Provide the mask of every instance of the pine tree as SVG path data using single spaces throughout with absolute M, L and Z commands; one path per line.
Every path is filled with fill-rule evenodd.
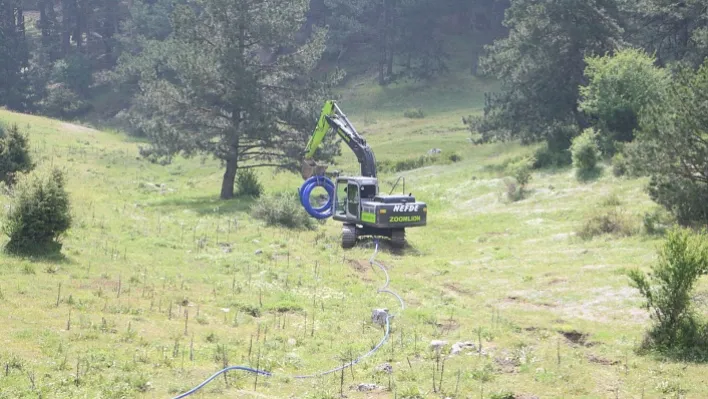
M 485 71 L 501 81 L 503 91 L 487 96 L 484 118 L 476 128 L 483 136 L 485 140 L 519 138 L 526 142 L 545 140 L 554 148 L 567 149 L 573 136 L 588 125 L 584 115 L 578 110 L 579 86 L 584 83 L 585 55 L 602 55 L 615 49 L 621 44 L 622 30 L 618 23 L 618 8 L 613 0 L 519 0 L 513 2 L 506 14 L 505 24 L 510 30 L 509 36 L 488 47 L 488 54 L 483 60 L 482 65 Z
M 238 169 L 271 166 L 293 170 L 298 167 L 301 152 L 316 122 L 314 111 L 320 111 L 325 90 L 322 82 L 309 78 L 324 50 L 325 31 L 316 31 L 305 45 L 297 46 L 294 35 L 303 24 L 308 0 L 191 0 L 184 6 L 178 6 L 173 14 L 173 33 L 155 49 L 164 56 L 163 73 L 141 76 L 140 93 L 133 106 L 134 123 L 148 135 L 153 144 L 143 154 L 169 158 L 176 154 L 190 156 L 198 153 L 211 155 L 223 162 L 225 169 L 220 196 L 223 200 L 234 197 L 234 182 Z
M 25 23 L 22 5 L 19 0 L 0 0 L 0 104 L 16 110 L 24 110 L 28 107 L 25 91 L 27 81 L 24 73 L 28 65 L 29 59 L 27 41 L 25 34 Z

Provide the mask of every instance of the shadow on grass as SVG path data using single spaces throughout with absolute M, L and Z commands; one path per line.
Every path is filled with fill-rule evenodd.
M 170 211 L 181 210 L 191 210 L 196 212 L 201 215 L 228 214 L 250 212 L 252 205 L 258 201 L 258 199 L 247 197 L 238 197 L 231 200 L 222 200 L 217 197 L 211 196 L 200 196 L 202 197 L 180 198 L 171 198 L 155 202 L 151 202 L 148 206 L 152 208 L 163 208 Z
M 603 175 L 604 169 L 601 167 L 597 167 L 590 170 L 586 170 L 576 169 L 576 176 L 579 182 L 584 183 L 589 183 L 594 181 L 598 179 Z
M 46 248 L 15 249 L 6 246 L 2 248 L 3 253 L 10 257 L 17 258 L 15 259 L 29 261 L 33 263 L 47 263 L 57 265 L 69 265 L 76 264 L 76 262 L 61 252 L 61 245 L 54 243 L 54 244 Z

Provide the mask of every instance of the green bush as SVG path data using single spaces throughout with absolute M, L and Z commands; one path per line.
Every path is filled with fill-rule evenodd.
M 252 215 L 256 218 L 265 221 L 267 225 L 283 227 L 295 229 L 314 229 L 316 225 L 313 218 L 310 217 L 303 208 L 296 193 L 281 193 L 274 195 L 265 197 L 260 199 L 252 208 Z
M 421 119 L 425 118 L 425 115 L 422 109 L 418 108 L 413 108 L 415 109 L 408 109 L 404 111 L 404 116 L 405 118 L 416 119 Z
M 629 276 L 632 286 L 637 288 L 646 301 L 645 306 L 650 312 L 654 325 L 644 343 L 645 347 L 652 347 L 656 349 L 683 350 L 687 349 L 689 354 L 692 348 L 701 347 L 705 350 L 706 340 L 706 324 L 697 319 L 693 311 L 692 292 L 699 278 L 708 273 L 708 236 L 705 232 L 695 233 L 687 229 L 675 229 L 668 232 L 667 238 L 659 252 L 659 260 L 651 268 L 651 273 L 646 274 L 638 270 L 630 271 Z
M 27 137 L 19 132 L 19 127 L 15 124 L 5 131 L 0 139 L 0 180 L 11 186 L 15 183 L 15 175 L 18 173 L 26 173 L 32 170 L 35 166 L 32 161 L 29 152 L 29 145 Z
M 535 160 L 531 157 L 526 157 L 510 165 L 509 169 L 512 175 L 519 185 L 524 188 L 528 185 L 532 177 L 531 171 Z
M 649 235 L 660 235 L 665 233 L 671 225 L 675 223 L 673 216 L 669 212 L 662 208 L 657 208 L 652 211 L 645 213 L 643 217 L 643 225 L 645 233 Z
M 702 226 L 708 224 L 708 191 L 708 186 L 704 183 L 690 180 L 684 176 L 671 174 L 666 175 L 652 176 L 648 186 L 648 190 L 650 198 L 657 203 L 663 206 L 674 215 L 677 221 L 684 226 Z
M 261 196 L 263 192 L 263 188 L 261 184 L 258 180 L 258 176 L 256 174 L 253 169 L 242 169 L 238 174 L 236 183 L 237 185 L 238 195 L 241 196 L 252 197 L 257 198 Z
M 75 118 L 84 114 L 92 108 L 91 104 L 82 99 L 79 95 L 64 84 L 60 83 L 47 86 L 47 97 L 41 102 L 40 107 L 43 113 L 48 116 L 63 119 L 70 119 Z
M 601 235 L 609 234 L 617 236 L 630 236 L 636 233 L 637 228 L 631 219 L 623 212 L 615 208 L 608 211 L 601 211 L 594 215 L 586 221 L 577 235 L 583 239 L 588 240 Z
M 670 82 L 670 72 L 666 69 L 658 67 L 655 58 L 642 50 L 629 48 L 621 50 L 611 55 L 585 57 L 587 66 L 584 72 L 588 85 L 580 88 L 581 100 L 578 108 L 593 117 L 602 133 L 598 143 L 605 154 L 612 155 L 618 148 L 617 143 L 631 142 L 634 138 L 634 132 L 639 126 L 640 119 L 652 106 L 660 105 L 665 101 Z
M 612 158 L 611 165 L 612 163 L 612 169 L 614 176 L 619 177 L 624 176 L 628 174 L 629 166 L 628 162 L 625 156 L 622 152 L 617 152 Z
M 578 179 L 583 180 L 596 176 L 598 171 L 598 164 L 600 157 L 600 153 L 596 139 L 597 135 L 594 129 L 590 128 L 584 131 L 581 135 L 573 139 L 571 147 L 572 160 Z
M 13 253 L 29 255 L 35 253 L 60 252 L 61 245 L 58 241 L 61 235 L 70 228 L 72 221 L 69 198 L 68 194 L 65 189 L 65 178 L 63 172 L 55 167 L 49 171 L 34 172 L 29 174 L 19 174 L 12 195 L 11 202 L 6 214 L 3 231 L 10 239 L 6 249 Z
M 513 202 L 519 201 L 525 197 L 526 192 L 526 188 L 532 177 L 531 171 L 535 160 L 531 157 L 523 157 L 525 158 L 515 159 L 506 166 L 506 171 L 510 174 L 513 179 L 505 181 L 507 199 Z
M 546 144 L 535 152 L 534 157 L 533 169 L 558 168 L 568 166 L 572 164 L 572 158 L 569 150 L 552 150 Z
M 51 82 L 64 85 L 73 92 L 80 94 L 86 93 L 93 83 L 93 78 L 91 62 L 87 57 L 80 53 L 76 53 L 54 63 L 51 71 L 50 78 Z
M 459 154 L 455 153 L 452 153 L 448 155 L 448 158 L 450 162 L 455 163 L 459 162 L 463 159 L 462 158 Z

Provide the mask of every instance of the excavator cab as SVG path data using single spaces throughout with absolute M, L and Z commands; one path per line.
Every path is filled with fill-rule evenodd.
M 362 214 L 362 203 L 373 200 L 378 193 L 378 187 L 375 179 L 355 177 L 343 177 L 337 179 L 335 193 L 333 218 L 338 221 L 354 223 L 360 223 Z

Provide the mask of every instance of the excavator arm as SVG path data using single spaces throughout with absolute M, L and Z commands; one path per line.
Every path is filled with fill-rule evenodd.
M 302 171 L 303 178 L 307 179 L 317 174 L 323 174 L 325 169 L 317 165 L 313 158 L 323 139 L 330 131 L 334 130 L 344 141 L 355 154 L 360 164 L 362 176 L 375 178 L 377 174 L 375 157 L 371 149 L 364 138 L 360 136 L 346 116 L 339 108 L 333 100 L 326 101 L 314 132 L 310 139 L 306 148 Z

